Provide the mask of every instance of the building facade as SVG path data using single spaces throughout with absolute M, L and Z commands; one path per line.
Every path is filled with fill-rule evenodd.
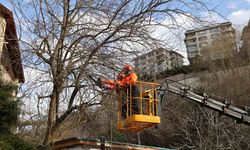
M 5 81 L 10 82 L 14 84 L 22 83 L 24 82 L 24 78 L 23 67 L 22 67 L 20 51 L 18 41 L 15 24 L 12 12 L 1 4 L 0 5 L 0 61 L 0 68 L 1 78 Z
M 210 60 L 221 59 L 223 58 L 232 56 L 235 50 L 236 46 L 236 32 L 234 28 L 232 27 L 232 23 L 228 22 L 224 22 L 219 24 L 211 25 L 200 28 L 195 29 L 193 30 L 189 30 L 185 33 L 185 37 L 184 41 L 186 46 L 188 57 L 189 60 L 192 65 L 193 62 L 196 57 L 200 57 L 204 60 Z
M 250 58 L 250 21 L 249 19 L 248 25 L 246 25 L 243 29 L 241 38 L 242 42 L 241 52 L 242 51 L 243 51 L 243 55 L 244 54 L 246 58 L 247 56 L 249 60 Z
M 163 48 L 158 48 L 158 49 L 151 51 L 138 57 L 134 59 L 134 65 L 136 70 L 138 74 L 143 75 L 152 75 L 157 74 L 163 71 L 172 69 L 176 67 L 179 67 L 183 65 L 183 59 L 184 57 L 178 53 L 174 51 L 167 50 Z

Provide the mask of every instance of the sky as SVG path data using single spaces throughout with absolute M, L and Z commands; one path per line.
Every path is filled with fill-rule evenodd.
M 248 21 L 250 17 L 250 0 L 218 0 L 214 6 L 213 6 L 222 16 L 226 18 L 234 24 L 237 25 L 241 25 L 239 26 L 245 25 Z M 11 9 L 11 6 L 8 0 L 0 0 L 0 4 L 1 3 L 10 9 Z
M 212 1 L 207 0 L 208 5 L 209 3 L 209 7 L 211 7 L 216 10 L 219 14 L 219 15 L 215 13 L 213 14 L 204 14 L 204 16 L 206 16 L 208 20 L 215 20 L 215 22 L 218 22 L 229 21 L 233 23 L 234 27 L 240 30 L 247 24 L 250 18 L 250 0 L 210 0 Z M 11 10 L 11 5 L 8 0 L 0 0 L 0 2 Z M 178 49 L 182 49 L 179 52 L 185 56 L 186 56 L 185 51 L 186 51 L 185 46 L 183 46 Z M 165 39 L 169 39 L 176 40 L 173 38 L 167 36 L 173 36 L 170 34 L 165 34 Z M 160 30 L 155 32 L 155 34 L 159 33 L 161 34 L 163 30 L 161 28 Z M 182 45 L 185 43 L 181 42 L 183 43 L 178 45 Z M 185 32 L 185 30 L 181 31 L 184 32 Z M 172 47 L 176 47 L 175 45 Z M 184 35 L 184 33 L 181 34 Z M 23 0 L 26 1 L 28 0 Z
M 224 7 L 222 6 L 221 5 L 219 10 L 220 10 L 223 16 L 227 16 L 225 17 L 235 25 L 243 26 L 247 24 L 250 18 L 250 0 L 224 0 Z
M 214 9 L 219 14 L 215 13 L 209 14 L 204 13 L 203 15 L 208 21 L 217 22 L 223 22 L 228 21 L 232 22 L 235 28 L 239 31 L 247 24 L 250 18 L 250 0 L 205 0 L 209 7 Z M 175 47 L 174 51 L 177 51 L 186 57 L 187 57 L 185 45 L 183 41 L 184 37 L 185 30 L 177 31 L 172 31 L 175 33 L 170 34 L 169 30 L 160 28 L 158 29 L 156 28 L 154 33 L 156 37 L 160 37 L 162 39 L 171 40 L 168 42 L 173 44 L 169 47 Z M 11 5 L 8 0 L 0 0 L 0 2 L 11 10 Z M 177 34 L 182 38 L 173 38 L 173 34 Z M 182 20 L 184 19 L 176 18 L 179 19 L 181 25 L 182 24 L 186 22 Z M 163 21 L 167 22 L 167 19 Z M 201 14 L 202 16 L 202 12 L 200 12 Z M 28 0 L 23 0 L 26 1 Z
M 227 18 L 227 19 L 235 24 L 239 25 L 247 23 L 250 17 L 250 0 L 218 0 L 219 3 L 216 3 L 214 6 L 219 13 L 223 16 Z M 0 4 L 1 3 L 7 7 L 11 9 L 11 6 L 8 0 L 0 0 Z

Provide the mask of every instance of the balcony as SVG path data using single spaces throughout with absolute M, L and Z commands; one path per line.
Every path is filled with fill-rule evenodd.
M 195 44 L 196 42 L 196 38 L 191 38 L 193 39 L 186 40 L 185 43 L 189 45 L 191 44 Z
M 207 34 L 207 31 L 206 30 L 204 31 L 197 32 L 197 36 L 203 36 Z
M 185 41 L 189 40 L 196 39 L 196 36 L 194 35 L 190 36 L 186 36 L 185 38 Z
M 207 36 L 201 36 L 203 37 L 199 37 L 198 40 L 201 41 L 206 41 L 208 39 Z
M 197 46 L 198 48 L 197 44 L 194 44 L 190 45 L 185 46 L 187 47 L 187 51 L 189 52 L 197 50 Z

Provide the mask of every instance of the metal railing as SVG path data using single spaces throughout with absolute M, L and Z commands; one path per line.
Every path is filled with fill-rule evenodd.
M 118 102 L 118 107 L 119 107 L 118 111 L 118 115 L 119 119 L 125 119 L 133 115 L 143 115 L 154 116 L 158 116 L 160 102 L 158 98 L 157 88 L 159 85 L 158 83 L 154 83 L 148 82 L 139 81 L 134 85 L 129 85 L 119 91 Z

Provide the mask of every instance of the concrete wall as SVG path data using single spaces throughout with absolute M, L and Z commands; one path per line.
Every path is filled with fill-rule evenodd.
M 222 80 L 223 78 L 227 76 L 232 75 L 237 77 L 244 76 L 244 74 L 248 74 L 250 71 L 250 66 L 242 66 L 244 67 L 240 67 L 232 69 L 222 70 L 214 72 L 210 72 L 206 71 L 196 73 L 184 74 L 179 74 L 174 76 L 168 77 L 168 79 L 176 81 L 180 83 L 188 85 L 194 88 L 200 85 L 200 84 L 209 85 L 209 81 L 215 79 L 218 81 Z
M 5 32 L 6 26 L 6 22 L 4 18 L 0 16 L 0 49 L 2 49 L 3 45 Z

